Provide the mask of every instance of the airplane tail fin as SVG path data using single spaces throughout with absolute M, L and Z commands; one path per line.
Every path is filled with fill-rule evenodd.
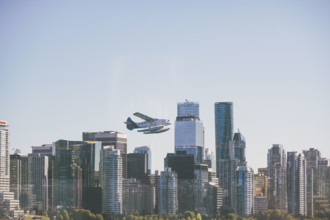
M 126 125 L 127 123 L 127 129 L 132 130 L 136 128 L 139 128 L 135 122 L 129 117 L 127 119 Z

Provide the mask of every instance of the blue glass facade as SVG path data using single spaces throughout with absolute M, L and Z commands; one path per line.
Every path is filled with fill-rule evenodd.
M 233 103 L 231 102 L 218 102 L 216 103 L 215 104 L 215 128 L 216 150 L 216 155 L 217 161 L 220 159 L 229 159 L 229 143 L 232 139 L 233 135 Z
M 204 129 L 203 122 L 199 118 L 199 104 L 195 102 L 185 102 L 183 103 L 178 103 L 178 108 L 177 117 L 175 123 L 175 152 L 180 151 L 184 151 L 188 154 L 193 154 L 195 161 L 200 163 L 203 161 L 204 141 Z

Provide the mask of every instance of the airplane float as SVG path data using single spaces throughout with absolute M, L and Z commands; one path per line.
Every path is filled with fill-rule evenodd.
M 140 122 L 135 122 L 129 117 L 128 117 L 126 122 L 123 123 L 125 123 L 128 130 L 131 130 L 139 128 L 147 128 L 145 129 L 138 130 L 138 132 L 142 132 L 145 134 L 161 133 L 164 132 L 168 131 L 170 128 L 165 127 L 171 124 L 170 123 L 169 120 L 165 119 L 162 119 L 152 118 L 143 114 L 137 112 L 132 115 L 134 115 L 146 121 Z

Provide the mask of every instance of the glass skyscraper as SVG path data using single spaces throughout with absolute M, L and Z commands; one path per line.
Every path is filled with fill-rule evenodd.
M 202 122 L 199 117 L 199 104 L 195 102 L 188 102 L 178 103 L 177 112 L 177 117 L 175 123 L 175 152 L 180 151 L 184 151 L 188 154 L 193 154 L 194 156 L 195 162 L 203 162 L 204 146 L 204 127 Z
M 215 128 L 216 150 L 216 160 L 223 159 L 229 159 L 229 142 L 232 140 L 233 136 L 233 103 L 231 102 L 219 102 L 215 103 Z
M 235 158 L 235 145 L 233 141 L 233 102 L 216 102 L 215 105 L 215 128 L 216 150 L 216 172 L 219 179 L 219 185 L 223 190 L 223 210 L 236 210 L 236 169 L 238 165 L 239 160 Z

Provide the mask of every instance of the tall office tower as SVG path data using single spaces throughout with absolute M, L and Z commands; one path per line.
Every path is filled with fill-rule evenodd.
M 248 166 L 244 165 L 245 166 L 240 166 L 238 167 L 236 172 L 237 178 L 237 191 L 236 195 L 237 197 L 236 202 L 237 202 L 236 206 L 237 212 L 240 215 L 249 215 L 253 214 L 254 192 L 254 184 L 253 182 L 254 172 L 252 168 Z
M 102 131 L 98 132 L 83 132 L 82 137 L 83 135 L 83 141 L 98 141 L 102 142 L 102 147 L 105 146 L 114 146 L 114 149 L 116 149 L 120 150 L 123 164 L 122 165 L 122 172 L 123 172 L 122 176 L 123 178 L 127 178 L 127 170 L 126 166 L 127 162 L 126 163 L 127 147 L 127 135 L 125 134 L 114 131 Z
M 23 209 L 27 209 L 28 207 L 28 202 L 29 188 L 30 190 L 29 183 L 29 179 L 28 175 L 29 171 L 28 162 L 28 156 L 22 156 L 21 159 L 22 166 L 21 179 L 21 184 L 22 182 L 21 189 L 21 194 L 19 200 L 21 201 L 19 201 L 22 208 Z
M 14 193 L 14 198 L 15 200 L 19 200 L 21 194 L 22 178 L 21 179 L 22 173 L 22 157 L 21 153 L 19 149 L 17 149 L 13 155 L 10 155 L 10 191 Z
M 277 144 L 273 144 L 272 148 L 268 150 L 267 161 L 268 167 L 267 167 L 269 182 L 268 198 L 269 200 L 269 209 L 278 209 L 282 211 L 287 211 L 287 160 L 285 152 L 282 145 Z
M 78 203 L 74 199 L 79 197 L 80 193 L 76 193 L 76 198 L 74 190 L 81 190 L 81 188 L 76 188 L 75 182 L 79 182 L 82 177 L 82 192 L 86 192 L 85 188 L 96 186 L 95 177 L 99 170 L 99 163 L 100 159 L 99 154 L 101 147 L 101 142 L 91 142 L 59 140 L 53 143 L 53 147 L 55 150 L 56 157 L 54 163 L 54 178 L 53 185 L 55 186 L 53 195 L 56 202 L 55 205 L 58 206 L 58 205 L 66 207 L 75 207 Z M 83 193 L 82 198 L 82 206 L 84 209 L 89 201 L 88 199 Z
M 9 136 L 10 132 L 6 121 L 1 121 L 0 119 L 0 192 L 8 192 L 10 189 L 10 164 L 9 145 Z
M 288 212 L 295 215 L 301 214 L 299 215 L 307 216 L 307 183 L 306 162 L 303 154 L 299 154 L 296 152 L 287 152 L 287 179 L 288 201 Z
M 122 158 L 120 155 L 120 150 L 114 149 L 113 146 L 103 146 L 103 149 L 101 150 L 100 173 L 101 185 L 103 189 L 102 198 L 102 212 L 109 213 L 122 214 L 122 179 L 123 181 L 122 174 Z
M 233 103 L 231 102 L 219 102 L 215 103 L 215 129 L 216 153 L 217 173 L 219 169 L 219 160 L 222 159 L 230 159 L 229 150 L 229 142 L 232 141 L 233 135 Z M 219 177 L 219 173 L 216 175 Z
M 186 211 L 193 211 L 194 209 L 194 155 L 188 154 L 184 151 L 178 151 L 177 154 L 172 154 L 168 153 L 164 161 L 164 169 L 171 168 L 177 175 L 177 189 L 178 209 L 180 213 L 184 213 Z
M 165 214 L 169 215 L 170 214 L 175 214 L 178 210 L 178 188 L 177 175 L 175 172 L 171 171 L 171 168 L 165 168 L 165 171 L 162 171 L 160 176 L 159 189 L 160 193 L 159 204 L 159 214 L 163 215 Z
M 29 154 L 28 157 L 28 180 L 30 188 L 29 190 L 28 207 L 31 209 L 35 208 L 33 207 L 38 207 L 39 210 L 48 210 L 48 167 L 49 163 L 48 160 L 48 156 L 37 154 Z
M 127 178 L 133 178 L 141 180 L 142 179 L 148 175 L 148 171 L 147 167 L 148 159 L 147 154 L 133 153 L 129 153 L 131 154 L 127 154 Z
M 175 123 L 175 152 L 180 151 L 185 151 L 189 154 L 193 154 L 195 162 L 201 163 L 203 161 L 204 147 L 204 127 L 202 122 L 199 117 L 199 104 L 195 102 L 190 102 L 189 101 L 182 103 L 178 103 L 177 110 L 177 115 Z
M 55 158 L 53 150 L 52 144 L 43 144 L 45 145 L 37 146 L 32 146 L 32 154 L 37 154 L 43 155 L 48 157 L 48 205 L 49 209 L 52 209 L 56 207 L 54 207 L 53 184 L 53 173 Z
M 258 172 L 258 174 L 255 174 L 254 177 L 254 195 L 257 196 L 265 196 L 263 197 L 267 198 L 268 192 L 268 177 L 262 172 Z
M 245 163 L 246 161 L 245 151 L 246 145 L 245 137 L 238 131 L 238 132 L 234 134 L 233 140 L 234 148 L 234 157 L 239 160 L 239 163 Z
M 219 185 L 223 190 L 223 210 L 236 210 L 236 200 L 236 169 L 238 165 L 239 160 L 235 158 L 234 145 L 232 141 L 233 135 L 233 102 L 216 102 L 215 105 L 215 130 L 216 152 L 216 168 L 217 176 L 219 179 Z
M 134 153 L 143 154 L 147 154 L 147 164 L 148 174 L 151 174 L 152 163 L 151 156 L 151 151 L 150 147 L 146 146 L 142 146 L 140 147 L 136 147 L 133 152 Z

